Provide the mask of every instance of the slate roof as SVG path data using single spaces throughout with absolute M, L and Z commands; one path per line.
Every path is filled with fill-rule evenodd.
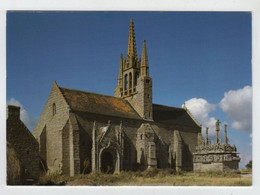
M 128 101 L 123 99 L 111 96 L 103 95 L 89 92 L 59 87 L 60 90 L 70 107 L 73 111 L 87 112 L 92 113 L 112 116 L 119 117 L 135 119 L 141 119 L 141 118 L 138 114 L 133 108 Z
M 157 122 L 168 124 L 171 123 L 183 125 L 186 125 L 194 127 L 199 127 L 196 123 L 188 113 L 185 109 L 181 108 L 171 107 L 162 105 L 154 104 L 153 105 L 153 119 L 156 123 Z
M 134 119 L 138 119 L 143 120 L 128 101 L 121 98 L 110 96 L 89 92 L 78 90 L 59 87 L 60 90 L 70 107 L 74 111 L 86 112 L 91 113 L 119 117 Z M 153 117 L 154 121 L 167 124 L 175 124 L 186 125 L 194 127 L 199 127 L 185 109 L 155 104 L 153 104 Z

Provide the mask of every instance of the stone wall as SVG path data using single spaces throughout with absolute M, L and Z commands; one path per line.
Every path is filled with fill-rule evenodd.
M 21 164 L 18 158 L 18 156 L 11 144 L 10 145 L 7 141 L 7 149 L 6 147 L 7 155 L 7 185 L 17 185 L 25 183 L 24 178 L 24 171 L 21 166 Z
M 69 120 L 68 120 L 62 131 L 62 155 L 63 159 L 62 160 L 63 164 L 62 169 L 62 173 L 65 175 L 70 175 L 70 146 L 69 139 L 70 135 L 69 126 Z
M 49 97 L 47 102 L 33 132 L 34 137 L 38 140 L 41 149 L 46 147 L 46 163 L 50 172 L 62 172 L 63 162 L 63 149 L 62 147 L 63 143 L 62 138 L 64 127 L 67 122 L 69 118 L 69 107 L 66 101 L 62 95 L 56 83 L 54 83 Z M 44 129 L 46 132 L 46 139 L 41 139 L 44 133 Z M 45 152 L 40 151 L 41 155 Z M 43 160 L 45 157 L 41 156 Z M 46 140 L 46 142 L 43 141 Z M 55 106 L 55 111 L 54 109 Z
M 223 171 L 223 163 L 218 162 L 220 163 L 215 162 L 217 163 L 194 163 L 194 171 L 197 172 L 213 171 Z
M 238 167 L 240 159 L 238 156 L 239 155 L 235 152 L 215 151 L 209 151 L 208 153 L 204 152 L 198 152 L 194 153 L 194 171 L 196 172 L 215 171 L 233 171 L 238 169 Z
M 160 123 L 156 122 L 156 123 L 152 125 L 153 128 L 158 136 L 163 142 L 166 148 L 159 153 L 164 155 L 162 156 L 167 156 L 168 158 L 169 153 L 168 151 L 170 146 L 172 154 L 170 155 L 172 159 L 168 159 L 169 163 L 169 167 L 175 167 L 179 165 L 180 169 L 187 170 L 192 170 L 193 168 L 193 154 L 191 153 L 195 152 L 196 148 L 198 144 L 197 139 L 198 135 L 201 131 L 200 127 L 196 127 L 198 128 L 183 125 L 173 124 L 168 124 Z M 179 138 L 181 141 L 181 145 L 176 143 L 178 140 Z M 175 130 L 176 132 L 177 134 L 174 136 L 174 135 Z M 178 133 L 178 139 L 177 140 L 177 136 Z M 176 140 L 174 140 L 174 137 L 175 137 Z M 181 154 L 181 159 L 180 157 Z
M 238 170 L 238 163 L 233 161 L 234 162 L 219 162 L 203 163 L 194 163 L 194 171 L 197 172 L 216 171 L 222 171 L 220 172 L 227 171 L 231 171 Z
M 142 76 L 138 78 L 136 89 L 136 94 L 133 95 L 125 98 L 127 100 L 128 100 L 140 116 L 145 119 L 152 119 L 153 114 L 152 109 L 152 80 L 150 77 L 146 76 Z
M 84 159 L 88 158 L 91 159 L 92 137 L 92 132 L 94 121 L 96 121 L 96 129 L 107 125 L 110 119 L 111 124 L 119 127 L 121 120 L 122 122 L 122 128 L 126 136 L 124 137 L 125 143 L 125 149 L 123 163 L 123 170 L 135 170 L 137 166 L 137 150 L 136 145 L 137 137 L 137 131 L 140 127 L 142 123 L 150 123 L 153 130 L 154 130 L 156 138 L 156 155 L 157 155 L 160 168 L 168 168 L 169 166 L 168 162 L 169 150 L 169 145 L 174 145 L 174 139 L 173 133 L 175 128 L 182 129 L 178 132 L 182 141 L 182 145 L 180 147 L 182 151 L 181 157 L 182 161 L 181 165 L 181 169 L 191 170 L 193 166 L 192 154 L 195 150 L 197 143 L 198 132 L 200 132 L 200 128 L 194 128 L 194 127 L 175 125 L 177 124 L 166 125 L 149 121 L 127 119 L 123 118 L 100 115 L 88 113 L 84 113 L 76 112 L 75 115 L 77 119 L 80 129 L 80 149 L 81 171 L 83 170 L 83 165 Z M 174 168 L 176 163 L 174 162 L 171 167 Z M 183 159 L 183 155 L 186 157 Z
M 183 142 L 182 149 L 182 169 L 185 170 L 193 170 L 193 153 L 195 150 L 196 149 L 198 136 L 197 133 L 191 132 L 189 132 L 190 128 L 186 126 L 185 131 L 179 131 Z
M 137 163 L 139 163 L 141 165 L 142 169 L 151 168 L 157 168 L 157 152 L 155 152 L 159 150 L 159 144 L 156 145 L 155 143 L 158 139 L 154 131 L 149 123 L 142 123 L 142 125 L 138 128 L 136 136 L 137 140 L 136 142 L 137 158 Z
M 70 176 L 74 176 L 75 175 L 80 174 L 80 148 L 79 143 L 80 137 L 79 139 L 80 133 L 80 129 L 74 113 L 70 113 L 69 122 L 70 129 L 69 132 L 69 140 L 70 164 Z
M 19 160 L 21 164 L 21 169 L 25 170 L 24 171 L 24 175 L 25 179 L 33 179 L 37 180 L 39 176 L 39 155 L 38 157 L 39 146 L 37 142 L 31 133 L 20 119 L 20 107 L 13 106 L 9 105 L 8 108 L 7 129 L 7 142 L 11 144 L 16 153 Z

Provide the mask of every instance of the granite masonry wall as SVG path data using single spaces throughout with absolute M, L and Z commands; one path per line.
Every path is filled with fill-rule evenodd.
M 63 141 L 62 136 L 65 128 L 69 128 L 68 126 L 64 127 L 68 123 L 69 115 L 69 107 L 66 101 L 60 92 L 58 87 L 55 82 L 54 84 L 47 102 L 35 128 L 33 132 L 34 136 L 37 140 L 41 149 L 46 148 L 40 151 L 41 158 L 46 160 L 47 165 L 49 171 L 54 172 L 61 172 L 63 165 L 63 149 L 62 144 L 63 146 Z
M 39 147 L 38 143 L 31 133 L 20 119 L 20 107 L 8 105 L 7 132 L 7 141 L 12 147 L 15 151 L 20 162 L 21 168 L 24 173 L 24 179 L 32 179 L 37 180 L 39 176 L 39 157 L 38 155 Z

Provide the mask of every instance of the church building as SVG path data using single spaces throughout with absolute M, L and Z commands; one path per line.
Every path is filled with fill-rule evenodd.
M 54 82 L 49 97 L 35 128 L 33 134 L 39 143 L 39 153 L 42 159 L 47 166 L 48 171 L 72 176 L 78 174 L 87 173 L 91 171 L 101 171 L 107 173 L 119 172 L 123 170 L 144 170 L 148 168 L 172 168 L 178 170 L 193 170 L 193 154 L 201 141 L 201 126 L 193 117 L 186 107 L 180 108 L 154 104 L 152 100 L 152 79 L 149 73 L 149 66 L 146 45 L 146 41 L 143 41 L 143 45 L 141 57 L 137 55 L 133 19 L 130 20 L 127 50 L 125 58 L 121 53 L 120 59 L 119 70 L 117 81 L 117 85 L 114 91 L 114 96 L 105 95 L 63 87 Z

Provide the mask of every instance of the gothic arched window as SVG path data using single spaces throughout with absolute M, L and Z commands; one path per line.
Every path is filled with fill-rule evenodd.
M 130 71 L 129 78 L 129 87 L 131 90 L 132 86 L 132 73 Z
M 137 84 L 137 81 L 139 77 L 139 74 L 137 73 L 135 73 L 134 80 L 134 86 L 138 85 Z
M 125 78 L 125 90 L 129 89 L 128 88 L 128 75 L 126 73 Z

